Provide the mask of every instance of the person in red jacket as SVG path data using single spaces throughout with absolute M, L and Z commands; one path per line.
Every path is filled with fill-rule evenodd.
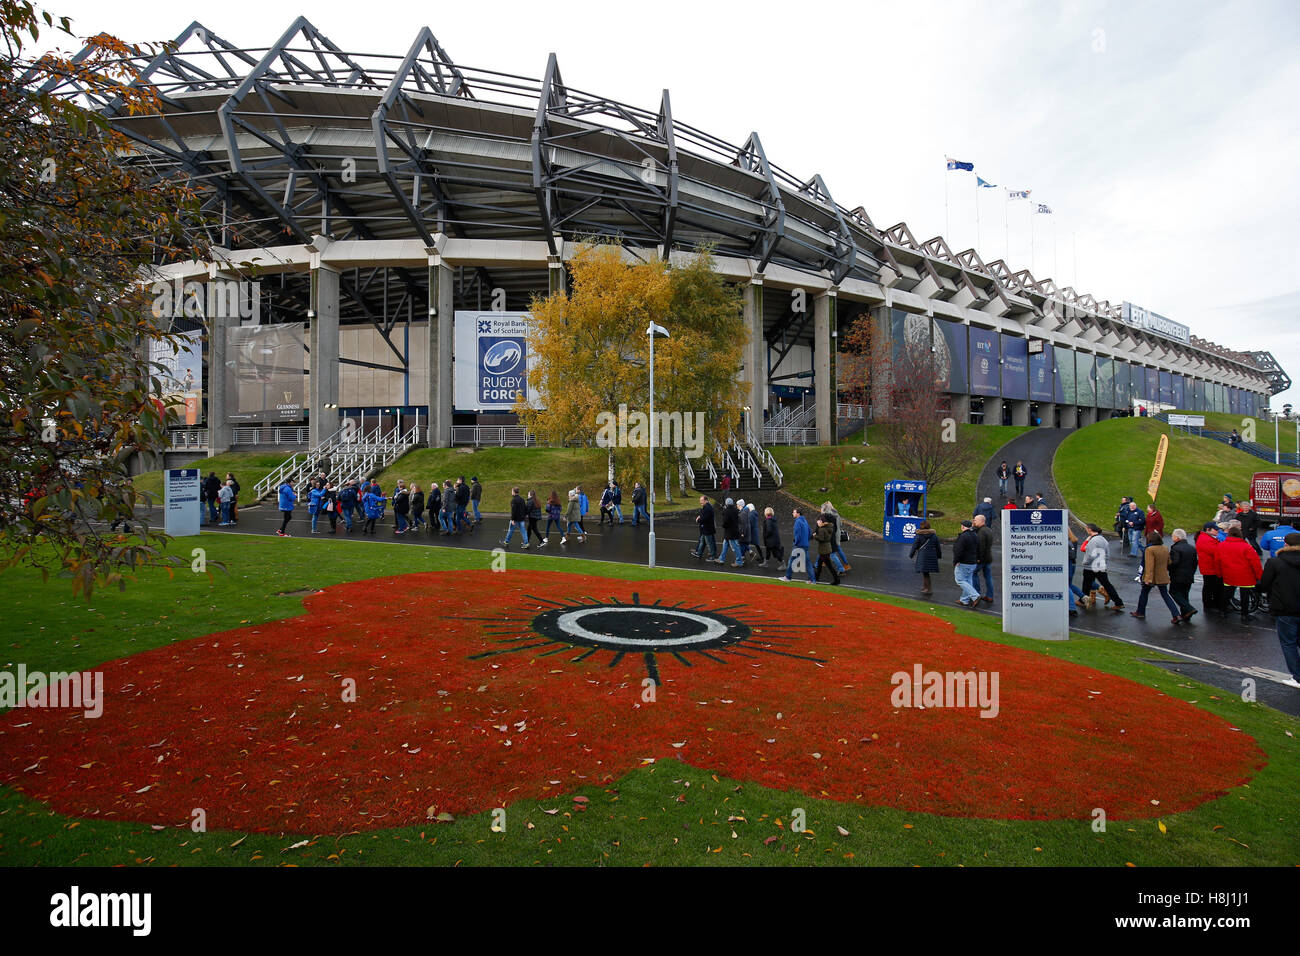
M 1154 502 L 1148 506 L 1145 528 L 1146 533 L 1154 532 L 1160 535 L 1163 540 L 1164 530 L 1164 522 L 1162 514 L 1155 506 Z
M 1217 554 L 1220 543 L 1217 536 L 1219 527 L 1213 522 L 1206 522 L 1196 538 L 1195 544 L 1198 560 L 1198 568 L 1202 576 L 1203 582 L 1202 596 L 1203 608 L 1207 614 L 1212 610 L 1226 612 L 1223 583 L 1219 571 Z
M 1233 521 L 1229 525 L 1227 538 L 1219 544 L 1217 559 L 1225 592 L 1229 594 L 1234 587 L 1238 590 L 1242 623 L 1252 620 L 1251 611 L 1256 586 L 1262 575 L 1262 566 L 1259 557 L 1244 538 L 1239 522 Z

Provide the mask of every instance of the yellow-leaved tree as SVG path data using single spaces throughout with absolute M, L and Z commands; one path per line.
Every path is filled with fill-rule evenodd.
M 522 394 L 515 407 L 522 424 L 543 441 L 605 447 L 608 451 L 609 474 L 629 489 L 635 481 L 647 482 L 650 429 L 655 426 L 656 473 L 677 471 L 684 458 L 710 454 L 716 441 L 725 444 L 740 424 L 748 383 L 739 378 L 747 335 L 739 292 L 720 277 L 707 249 L 672 267 L 660 260 L 639 261 L 614 243 L 586 243 L 569 262 L 572 289 L 532 300 L 533 329 L 529 336 L 530 382 L 539 396 L 534 408 Z M 651 323 L 665 327 L 670 336 L 655 339 L 655 422 L 649 422 L 649 328 Z

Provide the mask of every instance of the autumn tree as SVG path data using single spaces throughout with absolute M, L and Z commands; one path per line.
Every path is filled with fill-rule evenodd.
M 969 469 L 978 460 L 973 448 L 959 439 L 955 420 L 950 416 L 950 404 L 944 390 L 946 383 L 928 341 L 914 336 L 906 336 L 894 343 L 886 357 L 878 341 L 873 365 L 872 392 L 876 424 L 874 445 L 882 450 L 884 461 L 897 469 L 898 477 L 925 480 L 931 492 Z
M 165 537 L 142 522 L 130 538 L 105 533 L 101 522 L 130 517 L 137 499 L 125 465 L 131 454 L 161 450 L 166 445 L 166 412 L 150 397 L 160 391 L 146 348 L 148 339 L 179 340 L 171 332 L 157 329 L 146 297 L 150 265 L 170 258 L 204 257 L 203 235 L 195 231 L 196 202 L 186 186 L 156 180 L 146 165 L 125 162 L 137 147 L 76 98 L 41 90 L 50 81 L 120 100 L 119 114 L 157 113 L 160 106 L 152 90 L 131 88 L 130 58 L 156 51 L 131 47 L 103 34 L 90 41 L 91 53 L 77 62 L 60 55 L 24 56 L 24 46 L 52 29 L 71 36 L 69 24 L 18 0 L 0 0 L 0 251 L 0 571 L 22 563 L 72 576 L 74 588 L 88 595 L 96 584 L 125 584 L 123 573 L 148 564 L 180 561 L 163 553 Z
M 533 299 L 531 310 L 535 323 L 529 337 L 530 381 L 541 397 L 534 408 L 521 396 L 516 408 L 523 426 L 546 442 L 608 446 L 609 473 L 625 484 L 644 478 L 648 469 L 648 433 L 627 428 L 610 444 L 606 427 L 625 405 L 629 416 L 649 411 L 649 341 L 646 332 L 651 322 L 666 327 L 671 335 L 655 341 L 655 414 L 678 415 L 684 425 L 702 415 L 703 435 L 691 434 L 707 456 L 717 441 L 726 444 L 740 422 L 748 383 L 739 379 L 747 333 L 738 292 L 722 280 L 707 249 L 673 268 L 661 260 L 632 261 L 616 243 L 588 243 L 581 247 L 570 263 L 571 290 Z M 663 447 L 656 437 L 656 463 L 667 471 L 684 460 L 689 447 Z

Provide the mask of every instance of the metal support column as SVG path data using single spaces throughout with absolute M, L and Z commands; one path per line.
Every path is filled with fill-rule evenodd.
M 441 255 L 429 256 L 428 271 L 428 322 L 426 328 L 429 367 L 428 384 L 429 430 L 428 447 L 450 447 L 453 403 L 453 375 L 452 354 L 454 274 L 451 268 L 442 263 Z
M 310 365 L 308 410 L 309 440 L 313 447 L 333 434 L 338 429 L 339 375 L 339 303 L 340 273 L 315 263 L 311 273 L 311 309 L 308 315 L 310 325 L 309 330 Z

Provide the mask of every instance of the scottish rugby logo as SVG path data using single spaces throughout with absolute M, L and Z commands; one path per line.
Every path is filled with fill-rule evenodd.
M 489 347 L 483 358 L 483 367 L 486 372 L 493 375 L 505 375 L 511 373 L 520 365 L 523 356 L 521 348 L 517 342 L 510 340 L 498 342 Z
M 1037 524 L 1042 522 L 1043 516 L 1041 511 L 1036 510 L 1031 513 L 1030 517 L 1031 523 Z

